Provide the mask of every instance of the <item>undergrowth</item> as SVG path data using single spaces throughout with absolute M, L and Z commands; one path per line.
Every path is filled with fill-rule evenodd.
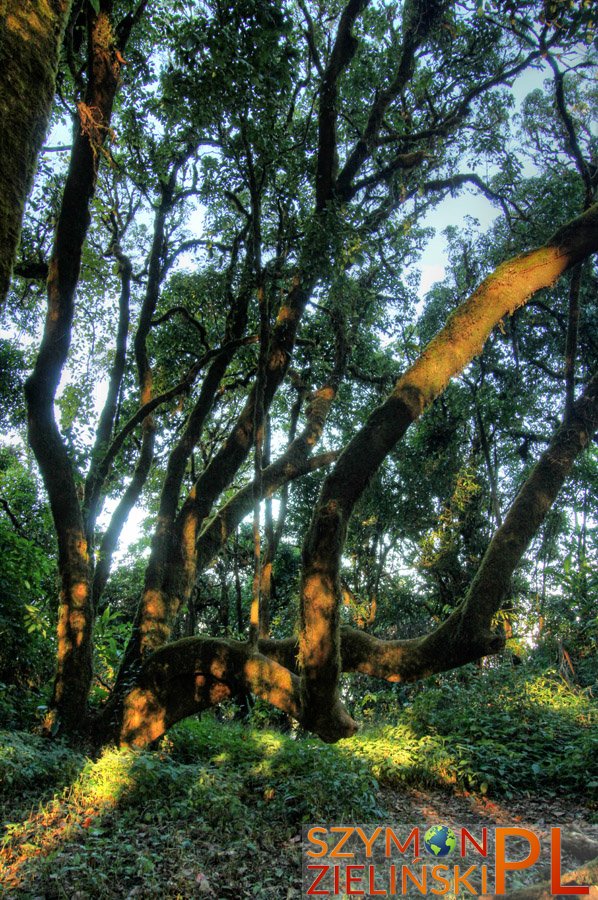
M 314 739 L 215 719 L 189 720 L 172 729 L 154 751 L 106 750 L 96 759 L 87 758 L 63 745 L 21 732 L 0 733 L 0 802 L 5 811 L 1 884 L 16 897 L 199 897 L 297 897 L 301 824 L 390 821 L 380 797 L 402 785 L 460 787 L 497 796 L 564 792 L 569 796 L 596 797 L 598 746 L 597 708 L 589 693 L 568 688 L 555 674 L 470 669 L 433 680 L 395 707 L 394 723 L 366 727 L 355 739 L 329 747 Z
M 598 707 L 590 692 L 568 686 L 556 672 L 537 673 L 503 668 L 483 670 L 471 666 L 456 673 L 424 682 L 403 707 L 397 724 L 378 725 L 363 732 L 353 743 L 354 749 L 370 761 L 373 772 L 382 782 L 456 786 L 485 794 L 510 798 L 531 792 L 535 794 L 581 796 L 587 802 L 598 804 Z
M 50 801 L 5 824 L 3 853 L 5 885 L 23 895 L 70 896 L 74 889 L 92 897 L 191 897 L 211 885 L 218 897 L 285 896 L 288 884 L 296 896 L 300 878 L 298 846 L 302 824 L 311 821 L 371 821 L 385 815 L 377 800 L 378 785 L 368 762 L 358 755 L 311 740 L 296 741 L 271 731 L 261 731 L 207 717 L 181 724 L 162 740 L 157 752 L 108 749 L 98 759 L 82 761 L 78 755 L 24 734 L 3 734 L 0 756 L 0 790 L 35 798 L 39 771 L 53 772 L 58 788 L 62 787 L 66 770 L 73 774 L 73 781 Z M 17 769 L 14 752 L 24 749 L 36 761 Z
M 569 686 L 555 670 L 538 673 L 498 668 L 482 672 L 474 666 L 427 687 L 418 694 L 407 714 L 412 728 L 419 737 L 433 742 L 438 757 L 436 763 L 442 776 L 462 786 L 509 797 L 526 791 L 584 796 L 587 801 L 598 802 L 598 706 L 589 691 Z

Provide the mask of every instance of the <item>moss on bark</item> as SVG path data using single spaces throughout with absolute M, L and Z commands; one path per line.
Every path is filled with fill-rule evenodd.
M 45 136 L 54 95 L 56 74 L 60 48 L 71 5 L 70 0 L 34 0 L 24 3 L 19 0 L 5 0 L 0 35 L 0 304 L 4 301 L 9 285 L 14 261 L 19 241 L 24 207 L 33 179 L 37 157 Z

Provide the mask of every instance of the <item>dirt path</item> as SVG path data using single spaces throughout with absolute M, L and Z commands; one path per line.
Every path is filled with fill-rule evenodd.
M 436 824 L 441 823 L 458 826 L 469 823 L 492 825 L 519 825 L 523 827 L 559 825 L 566 825 L 582 831 L 594 827 L 591 823 L 596 821 L 596 814 L 588 806 L 569 800 L 565 797 L 557 799 L 535 795 L 529 797 L 495 801 L 482 796 L 463 792 L 451 792 L 436 788 L 418 789 L 407 787 L 403 789 L 382 788 L 380 794 L 384 806 L 391 812 L 396 813 L 396 821 Z
M 497 801 L 464 792 L 450 792 L 432 788 L 426 790 L 409 788 L 399 791 L 384 787 L 379 795 L 395 822 L 410 822 L 421 825 L 446 824 L 456 831 L 464 826 L 471 827 L 474 834 L 485 826 L 491 835 L 495 826 L 513 826 L 530 829 L 540 836 L 543 844 L 549 845 L 550 827 L 561 826 L 561 848 L 562 872 L 573 872 L 598 857 L 598 825 L 592 823 L 596 822 L 596 813 L 587 806 L 564 797 L 556 799 L 534 795 L 529 797 Z M 547 878 L 545 869 L 540 879 L 533 871 L 518 873 L 513 888 Z M 488 884 L 494 884 L 493 854 L 488 854 Z M 598 885 L 591 885 L 588 897 L 598 899 Z M 526 844 L 521 857 L 517 853 L 513 858 L 524 858 L 530 845 Z

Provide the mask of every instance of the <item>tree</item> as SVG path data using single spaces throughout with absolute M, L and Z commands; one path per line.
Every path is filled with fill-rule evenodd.
M 33 2 L 24 10 L 22 4 L 10 1 L 5 5 L 0 41 L 1 95 L 0 120 L 1 137 L 0 150 L 1 167 L 0 172 L 0 304 L 4 301 L 8 288 L 19 239 L 21 222 L 25 202 L 33 180 L 36 160 L 44 138 L 54 96 L 58 57 L 71 6 L 70 2 L 53 3 Z
M 574 399 L 577 341 L 568 341 L 567 414 L 503 515 L 481 407 L 474 404 L 477 438 L 484 458 L 497 528 L 469 585 L 443 622 L 421 639 L 385 639 L 341 623 L 343 551 L 354 511 L 412 426 L 483 349 L 493 329 L 597 250 L 596 166 L 571 154 L 586 190 L 584 202 L 555 233 L 538 226 L 534 249 L 506 253 L 448 315 L 447 302 L 438 294 L 436 334 L 423 346 L 424 328 L 404 340 L 398 363 L 385 354 L 379 331 L 390 314 L 401 327 L 414 304 L 400 276 L 424 237 L 419 220 L 446 195 L 471 185 L 503 209 L 512 230 L 535 219 L 508 135 L 508 86 L 519 73 L 558 53 L 568 59 L 592 16 L 586 9 L 551 12 L 537 7 L 481 9 L 415 0 L 377 5 L 351 0 L 346 5 L 247 1 L 133 8 L 103 0 L 76 8 L 86 19 L 85 40 L 74 41 L 78 19 L 72 21 L 62 85 L 76 111 L 70 160 L 63 178 L 51 247 L 34 214 L 25 222 L 22 247 L 47 258 L 47 313 L 42 341 L 26 386 L 29 438 L 47 490 L 58 543 L 60 579 L 57 669 L 48 728 L 144 745 L 182 718 L 234 695 L 253 693 L 292 715 L 327 741 L 355 732 L 339 695 L 340 672 L 360 672 L 393 681 L 412 680 L 500 651 L 505 638 L 492 624 L 510 589 L 512 575 L 578 457 L 598 427 L 597 377 Z M 124 522 L 145 491 L 155 522 L 142 590 L 117 676 L 102 709 L 89 712 L 94 625 Z M 253 566 L 248 632 L 239 638 L 194 633 L 199 579 L 253 512 Z M 270 637 L 273 563 L 287 524 L 290 483 L 328 467 L 303 540 L 298 637 Z M 467 154 L 500 167 L 491 185 L 460 167 Z M 98 377 L 106 380 L 105 402 L 95 425 L 88 395 Z M 239 630 L 244 623 L 238 540 L 232 550 Z M 329 422 L 345 445 L 313 454 Z M 30 302 L 31 287 L 16 281 L 12 309 Z M 219 571 L 220 607 L 228 611 L 229 580 Z M 185 609 L 189 609 L 189 637 L 172 640 Z M 188 230 L 192 209 L 204 219 L 200 237 Z M 95 339 L 90 347 L 78 311 L 89 316 Z M 44 209 L 43 182 L 31 202 L 33 213 Z M 278 522 L 269 500 L 282 491 Z M 60 395 L 59 382 L 70 365 L 71 381 Z M 105 527 L 101 509 L 116 503 Z M 399 375 L 382 403 L 379 391 Z

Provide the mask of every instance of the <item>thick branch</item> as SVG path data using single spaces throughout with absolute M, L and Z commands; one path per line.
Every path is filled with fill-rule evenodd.
M 16 264 L 13 269 L 14 275 L 27 279 L 43 281 L 47 281 L 49 269 L 48 263 L 41 261 L 24 261 Z
M 536 291 L 551 284 L 567 269 L 598 248 L 598 205 L 594 205 L 589 211 L 562 228 L 545 246 L 503 263 L 452 315 L 446 325 L 397 383 L 389 398 L 371 414 L 365 425 L 350 442 L 324 484 L 304 546 L 301 609 L 300 657 L 303 669 L 302 680 L 304 718 L 316 732 L 328 715 L 327 708 L 337 708 L 336 686 L 340 672 L 339 613 L 341 593 L 340 563 L 349 517 L 375 471 L 406 430 L 445 388 L 451 378 L 462 370 L 481 350 L 493 327 L 507 314 L 511 314 Z
M 490 631 L 491 618 L 500 606 L 514 569 L 555 498 L 574 462 L 598 426 L 598 377 L 594 378 L 576 405 L 570 423 L 561 427 L 520 491 L 502 526 L 496 533 L 462 606 L 437 630 L 422 638 L 400 641 L 383 641 L 361 630 L 344 627 L 340 629 L 340 650 L 342 671 L 356 671 L 393 682 L 412 681 L 459 666 L 501 649 L 505 640 Z M 298 642 L 293 637 L 282 641 L 260 640 L 257 654 L 246 643 L 196 636 L 164 646 L 147 659 L 125 704 L 124 723 L 119 736 L 124 742 L 142 746 L 159 737 L 178 720 L 216 704 L 241 690 L 251 691 L 294 717 L 311 729 L 315 722 L 310 711 L 305 711 L 304 696 L 297 673 Z M 337 701 L 326 717 L 317 720 L 317 733 L 328 742 L 353 733 L 356 728 Z
M 576 458 L 589 443 L 598 428 L 598 375 L 592 378 L 579 400 L 574 405 L 568 419 L 560 428 L 534 468 L 511 506 L 503 524 L 496 532 L 473 581 L 465 601 L 462 616 L 469 629 L 480 630 L 490 625 L 491 618 L 498 610 L 509 589 L 511 575 L 534 535 L 539 528 L 571 469 Z
M 110 573 L 113 554 L 117 548 L 121 533 L 131 511 L 138 501 L 150 471 L 153 458 L 155 431 L 154 424 L 149 421 L 144 431 L 139 456 L 132 478 L 114 512 L 100 544 L 98 560 L 94 574 L 92 592 L 94 608 L 97 609 Z
M 122 727 L 118 736 L 123 743 L 138 746 L 144 746 L 159 737 L 170 727 L 181 719 L 215 705 L 241 691 L 250 692 L 301 721 L 301 709 L 299 699 L 299 678 L 286 667 L 254 650 L 245 642 L 205 637 L 191 637 L 169 644 L 154 653 L 144 664 L 133 689 L 126 700 Z M 324 731 L 320 736 L 325 740 L 335 740 L 334 731 L 329 734 Z
M 0 43 L 0 304 L 2 307 L 9 286 L 12 268 L 19 243 L 24 207 L 33 179 L 37 157 L 44 139 L 54 96 L 56 74 L 60 49 L 71 6 L 70 0 L 57 0 L 53 3 L 34 0 L 25 5 L 18 0 L 9 0 L 3 4 Z
M 424 43 L 444 12 L 446 4 L 442 2 L 428 2 L 428 0 L 410 0 L 404 5 L 402 26 L 403 42 L 399 54 L 399 61 L 395 77 L 387 89 L 378 92 L 370 111 L 366 126 L 339 175 L 337 185 L 338 194 L 344 201 L 353 196 L 361 187 L 352 185 L 353 180 L 363 164 L 369 157 L 373 148 L 386 112 L 393 100 L 403 91 L 413 74 L 415 66 L 415 54 L 418 47 Z M 421 162 L 423 154 L 399 154 L 392 165 L 386 167 L 384 171 L 376 180 L 381 180 L 392 172 Z M 406 165 L 404 156 L 408 158 L 418 157 Z M 366 182 L 362 182 L 360 186 L 364 186 Z
M 29 540 L 25 530 L 18 518 L 11 509 L 9 503 L 4 497 L 0 497 L 0 505 L 4 510 L 12 525 L 15 531 L 22 537 Z
M 176 530 L 175 519 L 187 462 L 201 435 L 205 421 L 213 406 L 223 376 L 235 353 L 246 325 L 249 296 L 249 289 L 232 305 L 227 326 L 227 341 L 212 362 L 180 439 L 169 456 L 166 474 L 160 497 L 157 526 L 152 543 L 152 550 L 146 573 L 143 596 L 137 612 L 132 635 L 124 660 L 129 665 L 163 637 L 163 612 L 168 605 L 164 598 L 172 593 L 178 596 L 180 590 L 179 581 L 187 574 L 188 558 L 195 559 L 195 535 L 184 529 Z
M 220 553 L 228 540 L 238 526 L 251 511 L 253 500 L 253 483 L 249 483 L 239 490 L 222 508 L 203 530 L 199 536 L 197 547 L 197 573 L 204 571 Z M 274 496 L 276 492 L 298 478 L 324 467 L 331 465 L 338 457 L 338 451 L 327 451 L 316 456 L 301 459 L 296 446 L 263 470 L 262 499 Z
M 199 332 L 201 342 L 205 349 L 209 351 L 209 345 L 207 339 L 207 334 L 204 325 L 200 322 L 183 306 L 178 305 L 168 309 L 165 313 L 151 321 L 151 326 L 154 327 L 167 321 L 177 315 L 181 316 Z
M 342 671 L 356 671 L 393 681 L 411 681 L 470 662 L 484 655 L 498 652 L 505 645 L 502 636 L 491 631 L 492 620 L 510 589 L 512 575 L 558 494 L 576 459 L 588 444 L 598 425 L 598 377 L 595 376 L 575 405 L 570 421 L 559 428 L 549 446 L 540 458 L 509 509 L 502 526 L 497 529 L 461 606 L 435 631 L 421 638 L 402 641 L 383 641 L 357 630 L 341 628 Z M 283 646 L 284 657 L 288 658 L 290 648 Z M 270 648 L 262 647 L 262 652 L 268 652 Z
M 228 438 L 195 483 L 177 517 L 176 527 L 179 534 L 186 530 L 188 542 L 196 540 L 202 523 L 208 516 L 216 499 L 229 484 L 250 451 L 254 429 L 255 387 L 251 392 Z M 273 398 L 287 371 L 301 315 L 310 292 L 317 279 L 317 273 L 311 260 L 309 274 L 296 276 L 290 291 L 280 308 L 271 336 L 264 391 L 264 412 L 268 411 Z
M 98 14 L 89 16 L 88 85 L 76 125 L 71 159 L 61 203 L 48 277 L 48 309 L 44 332 L 34 370 L 26 384 L 29 441 L 38 461 L 49 497 L 58 540 L 62 585 L 58 629 L 58 665 L 52 705 L 68 728 L 80 726 L 91 680 L 91 633 L 93 613 L 89 587 L 89 558 L 83 518 L 70 461 L 54 417 L 54 399 L 70 346 L 76 288 L 78 283 L 82 251 L 90 219 L 90 203 L 94 193 L 103 142 L 108 131 L 121 65 L 115 46 L 110 20 L 111 2 L 104 0 Z
M 337 161 L 336 134 L 338 91 L 338 79 L 352 59 L 357 47 L 357 42 L 351 31 L 357 18 L 368 4 L 369 0 L 349 0 L 341 15 L 333 49 L 323 77 L 320 92 L 318 123 L 318 149 L 316 179 L 316 211 L 322 211 L 333 197 L 335 184 L 335 172 Z
M 584 209 L 588 208 L 592 201 L 594 193 L 594 186 L 591 173 L 587 163 L 582 154 L 572 118 L 567 108 L 564 89 L 564 75 L 560 70 L 552 54 L 547 54 L 547 59 L 554 73 L 555 95 L 557 109 L 566 132 L 566 149 L 574 161 L 584 184 L 585 190 Z

